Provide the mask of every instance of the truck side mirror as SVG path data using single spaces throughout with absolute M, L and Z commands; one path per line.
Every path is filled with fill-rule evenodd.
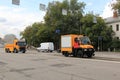
M 17 45 L 18 45 L 17 41 L 16 44 Z
M 91 42 L 92 46 L 94 43 L 95 42 Z
M 26 46 L 28 44 L 25 43 L 22 45 Z
M 76 42 L 78 42 L 78 38 L 77 37 L 73 40 Z

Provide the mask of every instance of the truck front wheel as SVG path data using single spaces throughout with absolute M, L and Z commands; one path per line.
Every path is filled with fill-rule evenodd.
M 25 53 L 25 49 L 24 51 L 21 52 L 24 53 Z
M 88 53 L 87 56 L 89 58 L 93 57 L 92 56 L 92 53 Z
M 77 55 L 77 57 L 83 58 L 84 56 L 84 52 L 83 54 L 82 50 L 78 50 Z

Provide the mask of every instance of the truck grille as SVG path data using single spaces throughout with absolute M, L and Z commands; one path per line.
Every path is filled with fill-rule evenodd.
M 20 47 L 19 50 L 21 51 L 25 50 L 25 47 Z

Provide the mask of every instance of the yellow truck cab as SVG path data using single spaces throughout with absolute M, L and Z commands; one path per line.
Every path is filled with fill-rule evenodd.
M 72 55 L 76 57 L 76 56 L 79 57 L 84 57 L 85 56 L 90 57 L 94 56 L 94 52 L 95 52 L 94 48 L 91 44 L 90 40 L 87 36 L 83 35 L 79 35 L 72 34 L 68 35 L 62 35 L 61 38 L 61 51 L 64 56 L 67 56 Z M 75 48 L 74 49 L 74 45 L 77 38 L 77 41 L 79 45 L 79 47 Z
M 25 53 L 26 51 L 26 42 L 21 40 L 15 39 L 13 42 L 13 44 L 6 44 L 5 47 L 5 52 L 8 53 L 12 53 L 10 52 L 16 53 L 20 52 Z

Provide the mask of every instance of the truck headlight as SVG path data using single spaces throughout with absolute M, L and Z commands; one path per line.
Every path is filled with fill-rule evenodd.
M 87 51 L 87 49 L 84 49 L 84 51 Z
M 89 51 L 92 51 L 92 49 L 89 49 Z

